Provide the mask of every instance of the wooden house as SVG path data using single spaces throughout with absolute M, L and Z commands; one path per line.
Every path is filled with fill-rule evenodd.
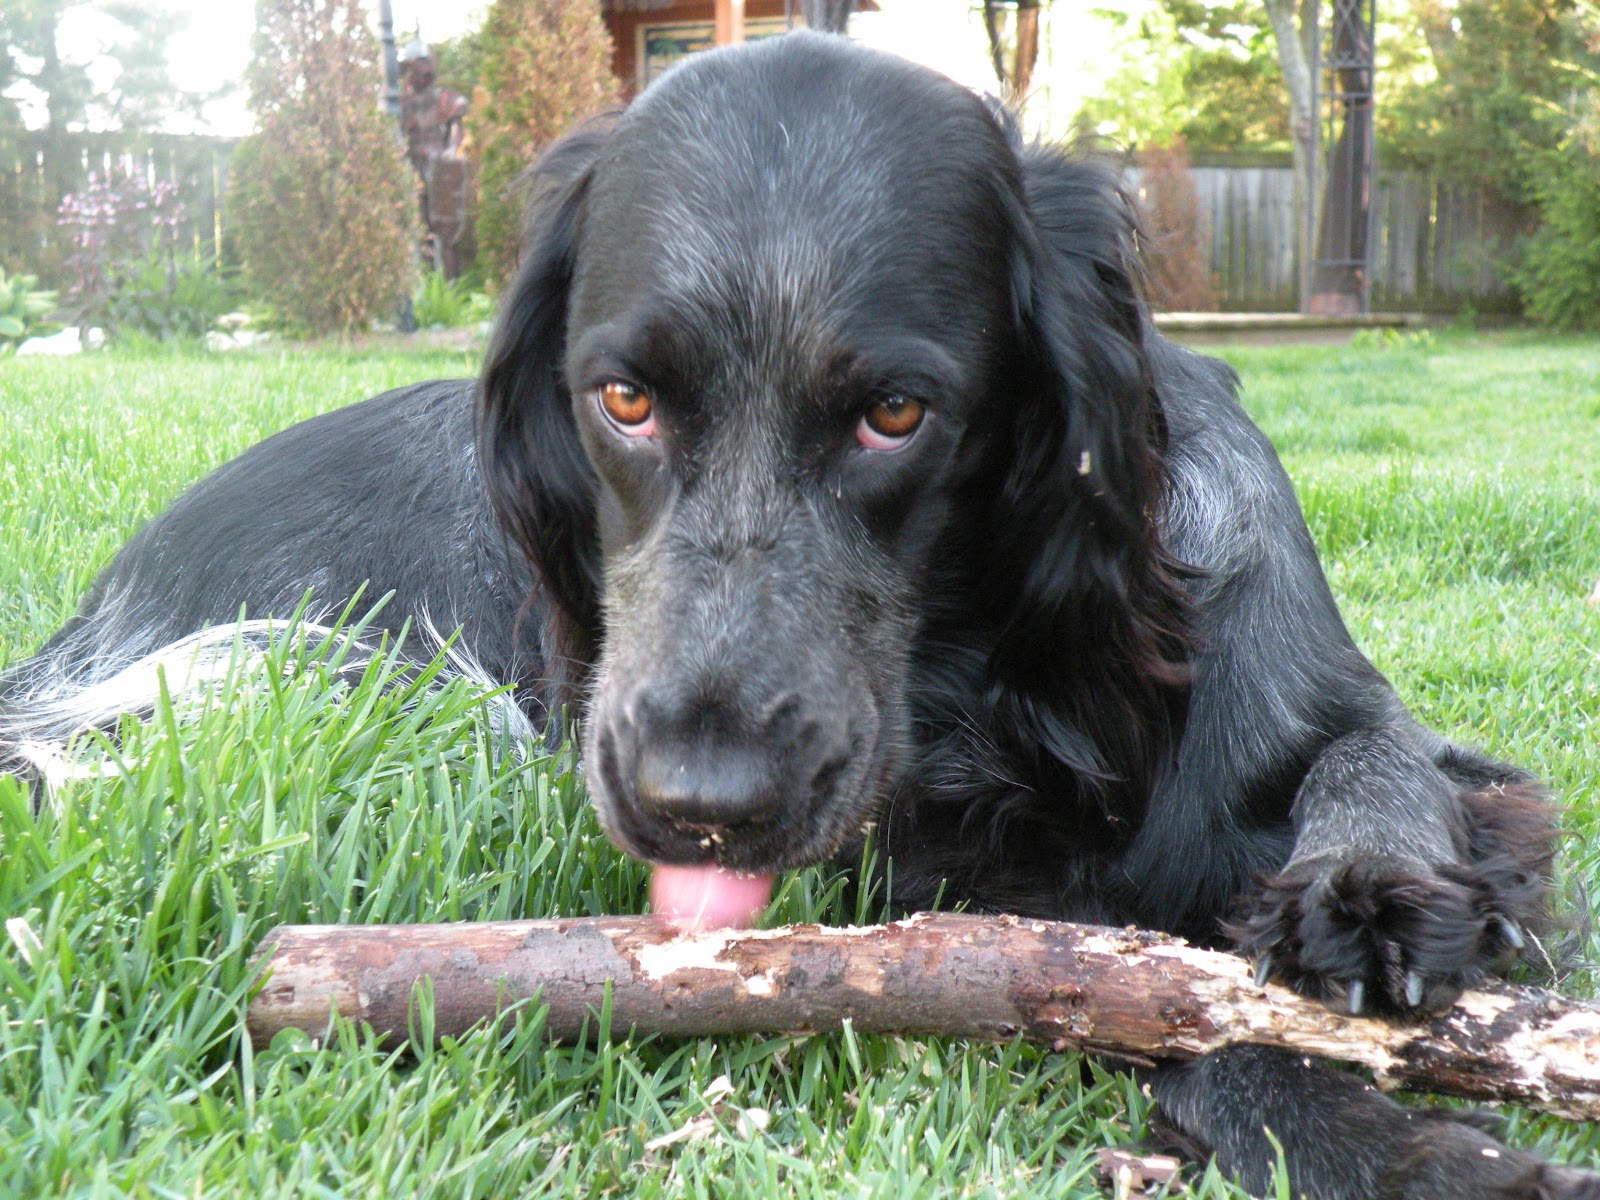
M 603 15 L 614 42 L 614 68 L 626 96 L 631 97 L 677 60 L 700 49 L 777 35 L 804 25 L 801 0 L 602 0 Z M 858 0 L 857 11 L 876 10 L 875 0 Z

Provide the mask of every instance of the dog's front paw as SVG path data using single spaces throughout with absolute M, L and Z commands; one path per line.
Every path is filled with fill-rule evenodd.
M 1518 919 L 1518 897 L 1499 883 L 1494 872 L 1454 864 L 1432 870 L 1413 864 L 1373 859 L 1334 861 L 1326 856 L 1290 865 L 1279 875 L 1265 878 L 1229 930 L 1243 952 L 1255 960 L 1259 980 L 1275 979 L 1347 1012 L 1400 1014 L 1441 1011 L 1490 971 L 1507 965 L 1523 947 L 1526 938 Z

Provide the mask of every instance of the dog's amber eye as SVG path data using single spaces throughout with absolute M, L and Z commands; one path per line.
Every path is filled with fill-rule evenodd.
M 612 381 L 596 389 L 597 402 L 611 422 L 625 435 L 636 437 L 648 436 L 654 432 L 653 405 L 649 394 L 631 385 Z
M 907 443 L 920 427 L 926 415 L 926 409 L 920 402 L 904 397 L 894 396 L 878 401 L 867 410 L 857 427 L 857 437 L 860 444 L 867 449 L 882 450 L 897 449 Z

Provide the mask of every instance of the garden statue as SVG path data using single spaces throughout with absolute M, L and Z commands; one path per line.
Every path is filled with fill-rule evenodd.
M 470 103 L 462 93 L 436 83 L 436 59 L 427 45 L 414 39 L 400 54 L 400 70 L 403 88 L 400 115 L 401 128 L 406 140 L 407 157 L 421 179 L 420 198 L 421 214 L 432 244 L 434 264 L 450 279 L 458 277 L 461 267 L 459 245 L 468 225 L 470 176 L 468 163 L 461 150 L 463 132 L 462 119 Z

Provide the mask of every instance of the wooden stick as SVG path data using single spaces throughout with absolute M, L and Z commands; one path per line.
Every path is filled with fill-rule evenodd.
M 1423 1025 L 1341 1016 L 1278 985 L 1257 986 L 1244 960 L 1154 933 L 1001 917 L 924 914 L 886 925 L 845 928 L 798 926 L 763 931 L 731 930 L 680 936 L 650 917 L 402 926 L 282 926 L 265 938 L 261 958 L 270 975 L 248 1008 L 248 1029 L 258 1047 L 286 1027 L 325 1036 L 332 1013 L 366 1022 L 383 1035 L 405 1037 L 416 986 L 432 980 L 435 1036 L 458 1035 L 519 1000 L 539 996 L 553 1037 L 576 1038 L 610 986 L 613 1028 L 675 1036 L 838 1030 L 847 1019 L 860 1032 L 1009 1039 L 1015 1035 L 1135 1061 L 1191 1057 L 1236 1042 L 1264 1044 L 1371 1068 L 1379 1085 L 1514 1102 L 1577 1119 L 1600 1119 L 1600 1006 L 1529 988 L 1506 986 L 1466 994 L 1449 1013 Z

